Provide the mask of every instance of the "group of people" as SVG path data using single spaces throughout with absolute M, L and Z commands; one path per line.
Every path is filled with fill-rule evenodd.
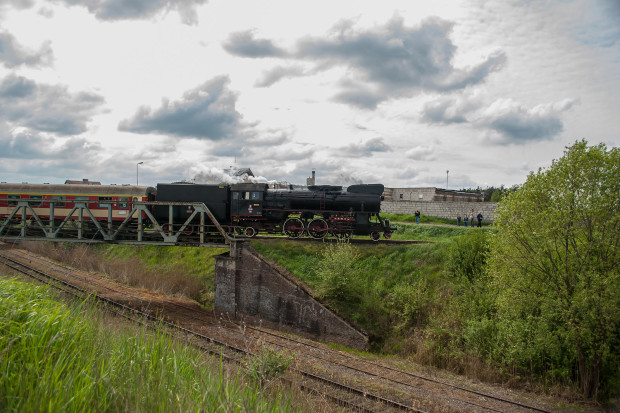
M 472 228 L 476 225 L 475 223 L 475 219 L 477 219 L 477 227 L 481 227 L 482 219 L 483 221 L 483 216 L 481 210 L 475 217 L 474 214 L 474 209 L 472 208 L 470 213 L 469 214 L 465 213 L 463 218 L 459 213 L 457 216 L 457 225 L 459 226 L 461 225 L 461 221 L 463 221 L 465 227 L 467 227 L 469 222 Z

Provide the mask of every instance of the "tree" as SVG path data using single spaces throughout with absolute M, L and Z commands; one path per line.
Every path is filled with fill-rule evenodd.
M 503 354 L 511 356 L 513 363 L 538 364 L 540 369 L 559 369 L 577 379 L 585 395 L 595 397 L 601 388 L 608 393 L 620 383 L 620 287 L 618 243 L 620 231 L 620 149 L 609 149 L 603 144 L 589 147 L 583 139 L 566 148 L 563 158 L 555 160 L 549 168 L 530 174 L 521 188 L 500 201 L 494 226 L 497 230 L 491 241 L 488 267 L 498 290 L 498 305 L 500 321 L 500 337 L 505 348 Z

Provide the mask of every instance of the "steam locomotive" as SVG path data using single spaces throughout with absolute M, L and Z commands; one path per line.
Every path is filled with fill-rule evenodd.
M 210 210 L 218 221 L 238 233 L 253 238 L 258 232 L 275 233 L 283 233 L 292 238 L 297 238 L 306 234 L 317 239 L 330 235 L 345 239 L 353 235 L 369 235 L 372 240 L 377 241 L 383 236 L 389 239 L 396 228 L 391 226 L 389 221 L 380 217 L 380 205 L 384 188 L 382 184 L 352 185 L 345 190 L 340 186 L 321 185 L 317 186 L 309 186 L 307 190 L 279 189 L 269 189 L 267 184 L 242 183 L 229 185 L 173 184 L 157 184 L 157 200 L 168 202 L 203 202 Z M 173 222 L 184 222 L 192 213 L 191 209 L 173 208 Z M 170 209 L 166 207 L 155 206 L 154 214 L 158 219 L 169 220 Z
M 306 235 L 318 239 L 331 235 L 345 239 L 353 235 L 369 235 L 372 240 L 378 241 L 381 237 L 390 238 L 392 232 L 396 230 L 387 219 L 382 219 L 379 213 L 384 187 L 379 184 L 349 186 L 346 190 L 339 186 L 311 186 L 304 190 L 284 189 L 269 189 L 267 184 L 246 183 L 227 185 L 211 185 L 180 183 L 170 184 L 158 184 L 156 188 L 146 186 L 23 184 L 12 184 L 0 183 L 0 220 L 14 218 L 17 206 L 26 203 L 29 207 L 22 212 L 30 218 L 53 221 L 56 226 L 67 220 L 77 219 L 79 213 L 75 206 L 86 205 L 92 219 L 110 224 L 114 222 L 129 226 L 138 224 L 132 205 L 136 202 L 145 204 L 158 222 L 166 222 L 169 231 L 183 227 L 188 234 L 200 225 L 198 216 L 188 222 L 194 211 L 189 203 L 204 203 L 220 226 L 227 232 L 252 237 L 259 233 L 283 233 L 292 238 L 297 238 Z M 139 212 L 138 217 L 146 219 L 145 212 Z M 96 232 L 98 228 L 91 223 L 92 230 Z M 155 201 L 164 202 L 168 205 L 158 205 Z M 132 221 L 126 224 L 129 215 Z

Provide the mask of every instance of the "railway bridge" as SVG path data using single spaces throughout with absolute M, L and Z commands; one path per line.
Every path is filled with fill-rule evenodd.
M 132 202 L 123 220 L 113 219 L 113 205 L 104 201 L 74 200 L 72 210 L 58 213 L 60 200 L 45 200 L 46 208 L 42 204 L 41 199 L 22 198 L 14 200 L 0 220 L 0 240 L 10 242 L 25 240 L 86 243 L 229 248 L 228 252 L 215 258 L 215 312 L 240 321 L 260 324 L 277 329 L 295 332 L 316 339 L 333 342 L 360 349 L 367 347 L 368 337 L 347 323 L 315 299 L 309 292 L 292 274 L 258 254 L 247 242 L 248 238 L 234 228 L 221 225 L 206 205 L 199 202 L 168 202 L 156 201 Z M 181 225 L 173 223 L 173 208 L 180 208 L 188 213 L 188 219 Z M 154 207 L 169 208 L 168 220 L 157 219 L 151 212 Z

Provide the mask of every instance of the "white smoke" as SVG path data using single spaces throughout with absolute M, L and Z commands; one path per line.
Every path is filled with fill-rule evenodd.
M 276 184 L 279 182 L 275 180 L 269 180 L 265 177 L 261 176 L 250 176 L 246 174 L 236 175 L 236 174 L 239 169 L 233 168 L 229 169 L 225 169 L 217 167 L 190 167 L 190 176 L 194 175 L 193 182 L 197 184 L 208 184 L 221 185 L 241 183 L 259 183 Z

